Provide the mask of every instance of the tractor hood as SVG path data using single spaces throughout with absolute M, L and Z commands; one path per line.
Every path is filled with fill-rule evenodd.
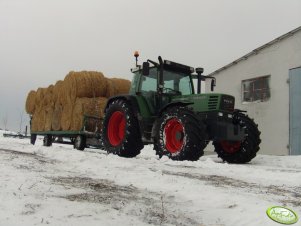
M 190 106 L 192 106 L 194 111 L 200 112 L 213 111 L 223 111 L 232 112 L 234 111 L 235 99 L 233 96 L 223 94 L 215 93 L 213 93 L 208 94 L 196 94 L 190 95 L 176 96 L 172 98 L 172 102 L 192 103 L 191 104 Z

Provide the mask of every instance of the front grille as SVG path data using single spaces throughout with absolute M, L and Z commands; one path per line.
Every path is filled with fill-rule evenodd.
M 234 111 L 235 100 L 233 96 L 225 95 L 223 95 L 221 99 L 221 106 L 220 106 L 222 110 L 229 111 L 231 112 Z
M 217 109 L 218 100 L 219 96 L 210 96 L 209 99 L 208 104 L 208 108 L 209 110 L 213 110 Z

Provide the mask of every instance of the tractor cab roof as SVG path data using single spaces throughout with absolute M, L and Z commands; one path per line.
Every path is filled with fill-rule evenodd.
M 186 65 L 181 64 L 167 60 L 164 60 L 163 64 L 163 68 L 164 70 L 176 72 L 185 74 L 189 75 L 193 73 L 194 72 L 194 68 Z M 153 68 L 160 68 L 160 64 L 157 63 L 153 61 L 149 60 L 147 61 L 150 62 L 155 66 L 150 67 L 150 69 Z M 142 66 L 140 64 L 138 67 L 130 69 L 132 73 L 142 70 Z
M 188 74 L 190 74 L 194 72 L 194 68 L 189 66 L 173 62 L 168 60 L 164 60 L 164 69 L 177 72 Z

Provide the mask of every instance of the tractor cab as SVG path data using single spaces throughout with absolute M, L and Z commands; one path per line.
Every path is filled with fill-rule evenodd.
M 184 71 L 173 69 L 168 68 L 169 61 L 165 61 L 163 67 L 161 67 L 158 65 L 154 65 L 150 68 L 148 64 L 143 63 L 143 68 L 131 69 L 134 75 L 131 88 L 130 90 L 130 94 L 144 97 L 150 108 L 151 114 L 156 114 L 160 108 L 171 102 L 173 98 L 177 96 L 190 95 L 194 94 L 194 89 L 191 75 L 191 71 L 189 71 L 194 69 L 189 67 L 190 70 Z
M 211 79 L 211 90 L 212 92 L 216 83 L 213 77 L 202 75 L 203 71 L 203 68 L 196 68 L 196 70 L 192 67 L 167 60 L 163 60 L 159 55 L 159 63 L 149 60 L 148 60 L 141 65 L 136 64 L 136 68 L 130 69 L 134 74 L 130 91 L 130 95 L 137 95 L 139 100 L 140 98 L 146 102 L 152 115 L 156 114 L 166 107 L 175 102 L 190 103 L 197 102 L 191 101 L 191 97 L 201 96 L 201 82 L 209 78 Z M 197 89 L 194 88 L 194 84 L 197 84 Z M 197 74 L 194 74 L 195 70 Z M 136 61 L 137 63 L 137 56 Z

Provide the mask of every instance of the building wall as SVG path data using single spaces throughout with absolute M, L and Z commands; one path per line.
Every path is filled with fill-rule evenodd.
M 217 80 L 217 85 L 214 92 L 228 93 L 236 97 L 236 108 L 242 109 L 247 111 L 249 116 L 254 119 L 259 126 L 259 130 L 262 132 L 261 137 L 261 148 L 259 153 L 264 154 L 286 155 L 289 154 L 289 85 L 288 81 L 289 75 L 289 69 L 301 66 L 301 30 L 291 36 L 275 43 L 271 46 L 267 47 L 260 51 L 255 55 L 251 55 L 246 59 L 214 75 Z M 270 74 L 270 86 L 271 96 L 269 100 L 265 102 L 249 103 L 242 103 L 241 85 L 241 81 Z M 205 90 L 210 90 L 208 82 Z

